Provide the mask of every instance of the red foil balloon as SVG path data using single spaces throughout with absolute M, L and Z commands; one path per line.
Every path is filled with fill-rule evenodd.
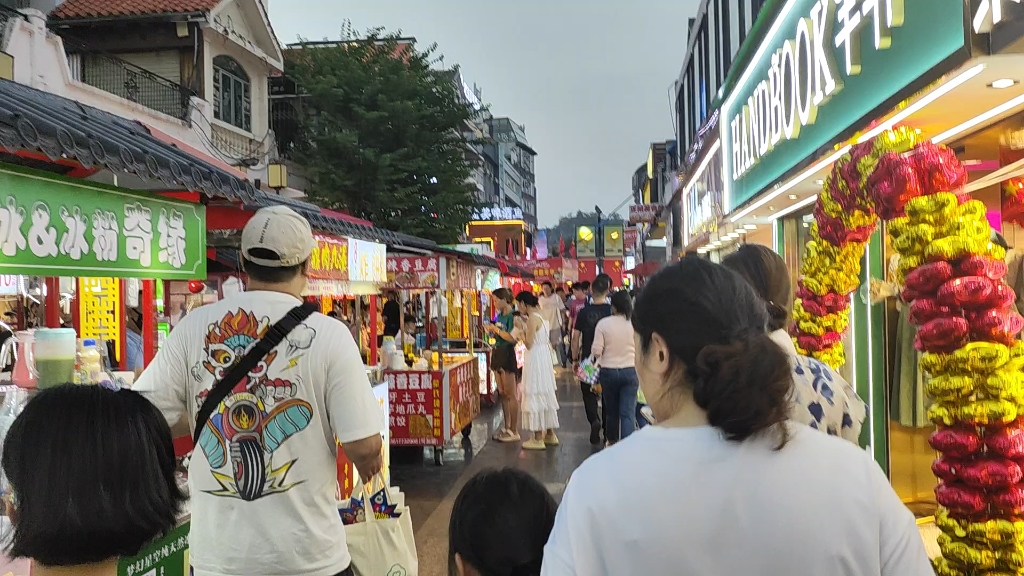
M 986 432 L 984 442 L 990 452 L 1007 458 L 1016 459 L 1024 459 L 1024 430 L 1017 426 L 1008 426 L 1008 427 L 993 429 Z
M 951 352 L 966 344 L 970 333 L 970 325 L 964 317 L 947 317 L 934 319 L 919 327 L 915 341 L 915 347 L 919 350 L 931 352 Z
M 967 276 L 953 279 L 944 284 L 938 289 L 936 299 L 939 304 L 947 306 L 958 306 L 965 309 L 975 309 L 993 307 L 988 304 L 994 288 L 993 283 L 989 278 L 982 276 Z
M 1016 337 L 1024 327 L 1024 319 L 1016 312 L 1011 309 L 989 309 L 968 315 L 971 331 L 971 335 L 974 340 L 1002 343 L 1009 346 L 1015 343 Z
M 920 298 L 912 301 L 910 305 L 909 320 L 915 325 L 920 326 L 925 324 L 934 319 L 961 315 L 960 309 L 956 307 L 944 306 L 940 305 L 932 298 Z
M 978 514 L 987 509 L 986 496 L 985 491 L 954 483 L 943 483 L 936 487 L 935 492 L 937 502 L 951 511 L 954 515 L 967 516 Z M 1007 498 L 1005 504 L 1011 504 L 1013 499 Z
M 814 352 L 830 348 L 841 341 L 841 334 L 833 331 L 829 331 L 820 336 L 810 335 L 804 335 L 798 336 L 797 341 L 798 346 L 802 349 L 809 352 Z
M 953 267 L 950 263 L 943 261 L 926 264 L 915 269 L 907 275 L 904 284 L 906 288 L 913 290 L 923 295 L 933 294 L 942 285 L 953 278 L 955 273 Z
M 1019 483 L 1024 476 L 1019 463 L 1003 458 L 985 458 L 964 463 L 955 470 L 961 481 L 968 486 L 989 490 L 996 489 L 1006 489 Z
M 1007 274 L 1007 266 L 1005 262 L 1001 260 L 995 260 L 980 256 L 970 256 L 961 261 L 956 268 L 956 275 L 961 276 L 984 276 L 994 280 L 1002 279 Z
M 953 458 L 965 458 L 977 454 L 984 444 L 981 438 L 973 427 L 946 427 L 935 431 L 929 439 L 929 445 L 935 450 Z M 1024 437 L 1021 439 L 1021 456 L 1024 457 Z M 1014 457 L 1007 454 L 1001 454 L 1008 457 Z
M 1000 282 L 994 282 L 994 285 L 988 296 L 980 307 L 985 308 L 1006 308 L 1012 305 L 1016 301 L 1016 296 L 1013 290 L 1007 284 Z
M 913 163 L 899 154 L 890 152 L 883 155 L 879 160 L 875 169 L 867 181 L 868 187 L 875 203 L 878 214 L 884 220 L 890 220 L 903 214 L 906 203 L 911 199 L 921 194 L 921 189 Z
M 929 195 L 941 192 L 957 192 L 967 181 L 967 173 L 963 166 L 956 157 L 954 150 L 944 147 L 938 146 L 930 142 L 926 142 L 917 146 L 912 157 L 917 173 L 922 195 Z
M 957 459 L 944 456 L 940 456 L 933 461 L 931 468 L 934 475 L 941 480 L 950 482 L 956 481 L 959 469 L 964 465 L 964 461 Z
M 1024 512 L 1024 488 L 1018 484 L 1005 490 L 1000 491 L 989 494 L 990 502 L 993 509 L 999 513 L 1010 515 L 1018 515 Z M 968 498 L 968 506 L 972 504 Z
M 202 292 L 207 288 L 204 282 L 200 280 L 190 280 L 187 285 L 189 292 L 193 294 L 197 294 Z

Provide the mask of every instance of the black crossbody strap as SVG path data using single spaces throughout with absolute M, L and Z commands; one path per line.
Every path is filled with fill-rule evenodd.
M 303 322 L 316 311 L 316 305 L 311 303 L 305 303 L 294 308 L 270 328 L 263 338 L 244 356 L 237 362 L 233 366 L 222 379 L 214 384 L 198 412 L 193 438 L 194 444 L 198 446 L 198 440 L 202 431 L 213 412 L 229 395 L 231 390 L 271 351 L 281 343 L 297 326 Z

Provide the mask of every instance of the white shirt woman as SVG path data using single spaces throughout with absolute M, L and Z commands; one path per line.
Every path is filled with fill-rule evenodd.
M 763 302 L 739 276 L 703 259 L 690 256 L 650 278 L 637 300 L 633 322 L 636 332 L 636 363 L 641 385 L 659 423 L 586 460 L 568 482 L 544 556 L 542 576 L 684 575 L 689 576 L 933 576 L 933 572 L 914 519 L 866 452 L 847 442 L 788 421 L 792 375 L 789 359 L 766 333 L 768 316 Z

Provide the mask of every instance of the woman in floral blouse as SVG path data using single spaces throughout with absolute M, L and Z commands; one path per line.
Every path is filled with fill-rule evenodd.
M 736 252 L 726 257 L 721 263 L 744 277 L 766 303 L 771 317 L 772 338 L 790 357 L 793 370 L 794 387 L 790 419 L 858 444 L 863 423 L 867 414 L 867 407 L 850 384 L 832 368 L 817 360 L 799 354 L 788 332 L 792 309 L 790 273 L 783 258 L 766 246 L 747 243 Z

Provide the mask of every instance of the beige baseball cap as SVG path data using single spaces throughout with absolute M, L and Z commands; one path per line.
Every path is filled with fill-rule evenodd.
M 310 258 L 315 242 L 310 225 L 304 217 L 286 206 L 274 206 L 259 209 L 243 228 L 241 239 L 241 248 L 244 259 L 261 266 L 270 267 L 284 267 L 297 266 Z

